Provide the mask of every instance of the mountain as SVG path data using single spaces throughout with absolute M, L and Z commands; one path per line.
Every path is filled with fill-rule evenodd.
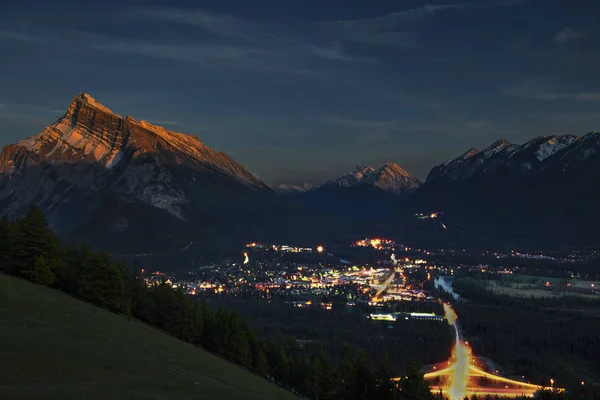
M 456 181 L 465 181 L 484 177 L 500 173 L 505 173 L 517 175 L 522 174 L 537 173 L 544 169 L 553 162 L 552 156 L 564 149 L 580 141 L 580 137 L 573 135 L 563 135 L 561 136 L 540 136 L 522 145 L 513 144 L 505 140 L 500 140 L 483 150 L 472 149 L 455 159 L 433 168 L 427 178 L 426 184 Z
M 395 163 L 388 163 L 377 170 L 369 166 L 359 165 L 349 172 L 334 180 L 328 182 L 305 193 L 299 193 L 296 197 L 297 201 L 310 209 L 323 212 L 330 215 L 342 216 L 346 219 L 354 219 L 365 220 L 384 215 L 392 209 L 394 205 L 417 190 L 421 184 L 419 180 Z
M 582 137 L 571 135 L 537 137 L 523 144 L 514 144 L 504 140 L 497 141 L 483 150 L 471 149 L 458 157 L 433 168 L 421 188 L 402 205 L 398 212 L 443 211 L 447 226 L 478 233 L 504 234 L 515 238 L 530 239 L 544 245 L 557 245 L 592 243 L 600 239 L 597 225 L 600 221 L 600 213 L 596 203 L 600 196 L 600 133 L 592 132 Z
M 64 115 L 37 135 L 4 147 L 0 155 L 0 214 L 21 215 L 33 204 L 43 210 L 53 228 L 65 237 L 86 241 L 100 248 L 105 248 L 116 254 L 169 254 L 168 260 L 180 251 L 191 253 L 196 249 L 218 249 L 220 241 L 233 242 L 257 236 L 277 223 L 276 216 L 290 213 L 288 205 L 268 186 L 227 155 L 208 148 L 197 137 L 171 131 L 152 124 L 116 114 L 87 94 L 81 93 L 75 97 Z
M 355 189 L 375 191 L 379 191 L 401 197 L 409 194 L 419 188 L 421 182 L 397 164 L 393 163 L 387 163 L 379 169 L 375 169 L 369 166 L 358 165 L 353 170 L 333 181 L 328 182 L 315 190 L 345 189 Z
M 308 191 L 314 190 L 317 186 L 307 183 L 299 185 L 294 185 L 280 184 L 271 188 L 278 193 L 286 195 L 304 193 Z

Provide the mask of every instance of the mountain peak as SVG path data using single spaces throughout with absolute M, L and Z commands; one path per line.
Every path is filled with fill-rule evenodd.
M 77 108 L 84 104 L 91 108 L 110 114 L 114 114 L 112 110 L 105 106 L 90 95 L 89 93 L 82 92 L 77 95 L 73 99 L 69 108 L 69 112 L 73 111 Z
M 379 169 L 379 171 L 384 172 L 386 172 L 393 175 L 400 175 L 406 177 L 411 177 L 412 175 L 407 171 L 397 164 L 392 162 L 387 162 L 384 166 Z
M 498 140 L 493 143 L 488 147 L 482 151 L 480 153 L 481 157 L 488 158 L 513 145 L 508 140 L 502 139 Z
M 390 193 L 401 194 L 415 189 L 420 186 L 420 182 L 408 172 L 394 162 L 389 162 L 378 169 L 368 166 L 362 165 L 358 165 L 350 172 L 342 176 L 333 182 L 323 185 L 327 187 L 331 185 L 344 188 L 357 187 L 374 187 Z
M 359 173 L 366 173 L 374 171 L 374 168 L 372 167 L 360 164 L 359 164 L 348 174 Z

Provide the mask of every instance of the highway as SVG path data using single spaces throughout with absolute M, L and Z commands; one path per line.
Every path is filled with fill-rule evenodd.
M 455 340 L 451 358 L 447 361 L 433 366 L 431 371 L 423 375 L 430 384 L 433 392 L 441 392 L 452 400 L 462 400 L 466 396 L 470 396 L 474 394 L 504 397 L 532 396 L 540 386 L 506 378 L 486 371 L 475 364 L 476 359 L 473 355 L 468 342 L 463 339 L 456 314 L 451 305 L 444 303 L 445 316 L 449 324 L 454 328 Z

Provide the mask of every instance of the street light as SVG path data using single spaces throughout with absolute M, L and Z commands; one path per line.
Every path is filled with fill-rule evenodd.
M 551 386 L 552 388 L 554 384 L 554 379 L 551 378 L 550 380 Z
M 324 251 L 324 247 L 322 246 L 318 246 L 317 248 L 317 252 L 322 253 Z

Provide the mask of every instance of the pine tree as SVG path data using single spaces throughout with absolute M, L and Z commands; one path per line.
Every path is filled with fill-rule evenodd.
M 331 373 L 329 365 L 323 351 L 321 344 L 318 344 L 314 353 L 311 359 L 310 367 L 308 377 L 308 393 L 317 400 L 321 400 L 326 398 L 328 393 L 331 391 Z
M 388 355 L 385 352 L 384 354 L 376 374 L 378 385 L 377 391 L 378 395 L 377 398 L 383 400 L 393 400 L 397 398 L 398 392 L 396 385 L 392 380 L 393 376 L 392 376 L 390 364 Z
M 417 365 L 413 363 L 409 368 L 404 378 L 401 379 L 399 384 L 400 392 L 399 398 L 402 400 L 433 400 L 434 396 L 431 392 L 429 384 L 425 380 Z
M 354 398 L 357 394 L 355 383 L 355 377 L 356 375 L 354 357 L 349 346 L 345 345 L 343 349 L 341 358 L 338 365 L 337 376 L 337 384 L 336 393 L 339 398 L 350 399 Z
M 263 346 L 261 345 L 256 349 L 253 361 L 253 369 L 257 375 L 265 377 L 269 374 L 269 367 L 268 362 Z
M 9 272 L 14 275 L 26 277 L 34 268 L 36 260 L 40 256 L 44 256 L 46 262 L 52 270 L 60 261 L 60 243 L 55 235 L 49 227 L 41 211 L 35 207 L 31 207 L 24 218 L 17 220 L 14 225 L 14 232 L 9 259 L 10 268 Z
M 42 255 L 37 258 L 33 271 L 31 273 L 31 279 L 34 283 L 47 286 L 52 286 L 55 281 L 55 277 L 52 271 Z
M 375 391 L 375 380 L 365 353 L 362 349 L 356 357 L 354 368 L 355 376 L 354 380 L 358 396 L 356 397 L 359 399 L 366 400 L 371 399 Z
M 192 314 L 193 328 L 192 342 L 197 345 L 199 345 L 202 343 L 203 323 L 203 310 L 201 304 L 195 301 L 193 308 Z

